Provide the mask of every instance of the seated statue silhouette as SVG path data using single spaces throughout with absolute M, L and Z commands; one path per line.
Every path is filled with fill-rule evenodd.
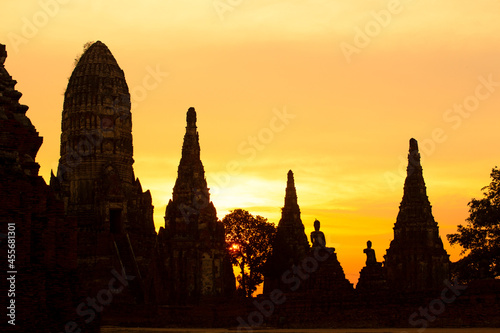
M 367 266 L 372 265 L 376 265 L 377 263 L 376 259 L 375 252 L 371 247 L 372 247 L 372 243 L 371 241 L 367 241 L 367 248 L 362 251 L 367 255 L 366 264 Z
M 311 232 L 310 237 L 312 245 L 312 248 L 323 248 L 326 246 L 326 242 L 324 234 L 322 231 L 319 231 L 320 227 L 320 223 L 317 219 L 316 221 L 315 219 L 314 224 L 315 231 Z

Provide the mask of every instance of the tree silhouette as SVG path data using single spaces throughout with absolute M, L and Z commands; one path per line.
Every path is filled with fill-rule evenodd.
M 494 278 L 500 276 L 500 170 L 495 166 L 490 175 L 492 180 L 490 184 L 482 188 L 483 192 L 484 198 L 480 199 L 473 199 L 468 203 L 470 216 L 466 220 L 467 226 L 458 225 L 457 233 L 446 235 L 451 245 L 458 244 L 463 247 L 462 254 L 468 253 L 467 255 L 454 264 L 453 273 L 460 281 L 465 283 L 477 278 Z
M 232 264 L 240 267 L 240 274 L 237 278 L 239 285 L 238 289 L 247 297 L 250 297 L 259 284 L 263 282 L 263 266 L 270 254 L 272 241 L 276 232 L 276 227 L 266 219 L 260 216 L 255 217 L 245 210 L 241 209 L 235 209 L 225 216 L 222 221 L 225 227 L 226 237 L 226 242 L 232 260 Z M 248 272 L 244 270 L 248 267 Z
M 73 65 L 73 67 L 76 67 L 81 57 L 94 43 L 94 41 L 87 41 L 83 46 L 83 52 L 75 57 Z

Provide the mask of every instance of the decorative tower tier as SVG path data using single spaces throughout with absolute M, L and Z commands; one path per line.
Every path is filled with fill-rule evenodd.
M 438 225 L 434 219 L 426 192 L 417 140 L 411 139 L 409 148 L 407 174 L 404 186 L 404 192 L 399 213 L 394 228 L 394 237 L 384 258 L 388 285 L 395 290 L 410 292 L 438 289 L 442 289 L 444 280 L 449 278 L 449 256 L 443 248 L 443 243 L 439 235 Z

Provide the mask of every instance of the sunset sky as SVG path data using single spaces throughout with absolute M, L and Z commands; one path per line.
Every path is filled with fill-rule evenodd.
M 347 277 L 354 285 L 366 258 L 362 251 L 370 239 L 380 262 L 389 245 L 403 192 L 409 138 L 419 140 L 427 191 L 440 232 L 452 262 L 459 258 L 460 248 L 450 248 L 446 236 L 467 218 L 470 198 L 481 196 L 481 188 L 489 184 L 489 171 L 499 163 L 500 115 L 500 0 L 343 1 L 207 0 L 172 1 L 86 0 L 1 1 L 0 42 L 7 45 L 6 69 L 19 82 L 16 88 L 24 94 L 20 102 L 31 107 L 26 113 L 45 140 L 36 158 L 45 181 L 58 164 L 63 96 L 77 56 L 86 42 L 99 40 L 107 45 L 124 71 L 131 94 L 135 172 L 145 190 L 150 189 L 155 207 L 154 216 L 157 229 L 164 224 L 163 216 L 175 182 L 185 127 L 185 115 L 190 106 L 197 110 L 202 159 L 214 203 L 220 219 L 232 209 L 243 208 L 277 224 L 284 201 L 287 171 L 293 169 L 303 223 L 309 236 L 315 218 L 320 220 L 329 246 L 334 246 Z

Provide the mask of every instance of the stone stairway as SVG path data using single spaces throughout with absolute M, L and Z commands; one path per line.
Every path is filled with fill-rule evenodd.
M 120 263 L 121 267 L 125 272 L 128 276 L 129 275 L 136 277 L 128 281 L 130 290 L 135 299 L 138 304 L 142 304 L 144 301 L 144 290 L 142 284 L 142 278 L 129 237 L 127 233 L 123 234 L 114 234 L 113 238 L 115 250 Z

